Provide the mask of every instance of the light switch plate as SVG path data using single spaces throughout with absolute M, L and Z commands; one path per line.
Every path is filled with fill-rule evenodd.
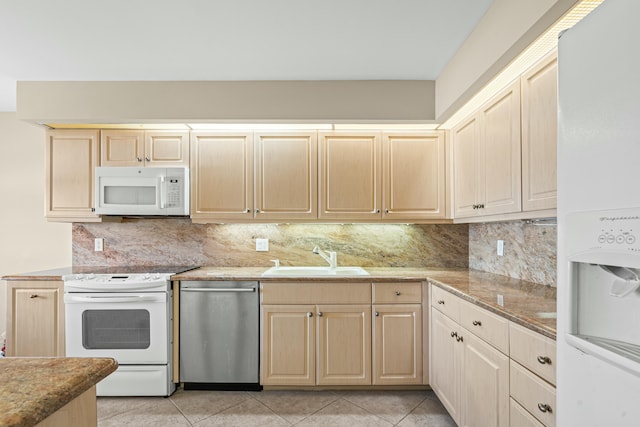
M 497 240 L 497 255 L 500 256 L 504 256 L 504 241 L 502 240 Z
M 94 241 L 94 251 L 99 252 L 103 251 L 104 247 L 104 239 L 102 238 L 95 238 Z
M 256 241 L 256 251 L 262 251 L 266 252 L 269 251 L 269 240 L 264 238 L 257 238 Z

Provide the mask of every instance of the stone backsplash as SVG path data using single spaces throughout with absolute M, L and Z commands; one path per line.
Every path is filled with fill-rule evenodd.
M 522 221 L 503 222 L 476 224 L 469 224 L 469 268 L 512 277 L 550 286 L 556 286 L 557 278 L 556 268 L 557 264 L 557 226 L 543 223 L 534 223 L 528 224 Z M 504 256 L 497 256 L 496 246 L 498 238 L 504 241 Z
M 166 219 L 124 219 L 119 222 L 87 223 L 74 223 L 72 230 L 73 237 L 72 260 L 74 266 L 168 265 L 235 266 L 272 266 L 271 259 L 279 259 L 282 265 L 326 265 L 325 260 L 311 252 L 314 246 L 338 253 L 338 265 L 349 266 L 467 268 L 469 260 L 469 225 L 348 224 L 193 224 L 187 219 Z M 256 252 L 254 241 L 258 238 L 269 238 L 269 252 Z M 94 238 L 104 238 L 104 252 L 94 252 Z

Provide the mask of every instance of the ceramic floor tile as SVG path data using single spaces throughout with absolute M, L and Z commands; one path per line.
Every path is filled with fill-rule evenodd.
M 221 412 L 227 409 L 235 406 L 249 399 L 249 393 L 242 391 L 219 391 L 177 390 L 170 398 L 175 405 L 191 423 L 196 423 L 201 420 Z
M 397 425 L 401 427 L 426 426 L 431 427 L 456 427 L 455 423 L 449 415 L 443 405 L 435 398 L 427 398 L 412 412 Z
M 164 398 L 158 397 L 109 397 L 99 396 L 97 399 L 97 414 L 98 420 L 104 420 L 123 413 L 136 409 L 152 405 Z
M 99 427 L 122 426 L 138 426 L 142 427 L 183 426 L 191 426 L 189 422 L 180 412 L 170 400 L 165 398 L 155 398 L 151 399 L 145 399 L 145 402 L 139 402 L 127 411 L 98 421 Z
M 425 400 L 427 396 L 426 391 L 364 391 L 360 392 L 353 392 L 343 395 L 344 399 L 364 409 L 369 412 L 382 418 L 394 424 L 399 422 Z
M 255 399 L 248 399 L 238 405 L 203 420 L 193 425 L 200 427 L 213 426 L 236 427 L 287 427 L 292 425 L 276 414 L 270 409 Z
M 291 423 L 294 424 L 306 418 L 340 398 L 333 391 L 275 391 L 271 390 L 257 393 L 254 397 L 282 417 Z
M 368 412 L 360 407 L 349 402 L 341 398 L 309 417 L 300 422 L 295 426 L 332 427 L 338 426 L 359 427 L 374 427 L 372 426 L 387 427 L 394 425 L 379 417 Z

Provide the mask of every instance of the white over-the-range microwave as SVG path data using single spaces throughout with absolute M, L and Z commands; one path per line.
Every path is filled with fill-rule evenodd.
M 171 168 L 162 168 L 150 167 L 146 168 L 132 167 L 95 167 L 95 213 L 105 215 L 160 216 L 189 216 L 189 169 L 185 167 Z

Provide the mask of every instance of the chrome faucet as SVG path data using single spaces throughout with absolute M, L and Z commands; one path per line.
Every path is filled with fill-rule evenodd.
M 325 261 L 329 263 L 331 269 L 335 269 L 337 266 L 337 253 L 332 251 L 328 251 L 328 257 L 327 255 L 324 251 L 320 250 L 321 249 L 317 246 L 313 248 L 312 252 L 321 256 Z

